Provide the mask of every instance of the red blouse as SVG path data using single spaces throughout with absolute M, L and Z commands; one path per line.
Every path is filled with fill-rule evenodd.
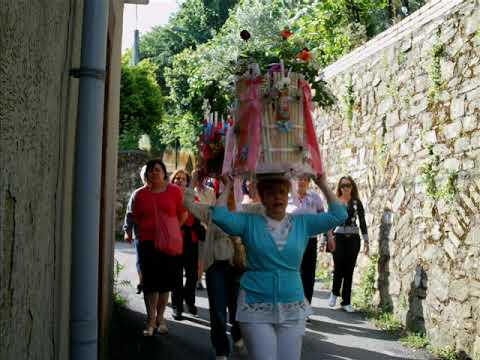
M 154 240 L 156 228 L 155 225 L 155 203 L 158 212 L 162 212 L 169 217 L 180 219 L 182 215 L 186 210 L 183 205 L 183 195 L 181 189 L 177 186 L 173 184 L 168 184 L 166 190 L 162 192 L 153 192 L 147 187 L 139 190 L 136 194 L 135 199 L 133 203 L 132 210 L 133 219 L 138 228 L 139 236 L 140 241 L 149 240 Z

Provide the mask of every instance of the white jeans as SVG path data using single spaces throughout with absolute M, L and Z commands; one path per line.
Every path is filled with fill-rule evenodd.
M 240 326 L 242 333 L 248 352 L 248 356 L 250 360 L 299 360 L 301 356 L 301 351 L 303 338 L 305 331 L 305 320 L 288 321 L 280 324 L 260 323 L 249 323 L 241 322 Z

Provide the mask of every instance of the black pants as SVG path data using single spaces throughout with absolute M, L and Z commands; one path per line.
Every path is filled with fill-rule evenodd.
M 233 341 L 237 341 L 241 338 L 241 334 L 239 324 L 235 319 L 239 286 L 239 272 L 227 261 L 216 261 L 206 272 L 206 280 L 209 305 L 211 332 L 210 330 L 211 341 L 217 356 L 229 356 L 231 351 L 230 342 L 227 333 L 227 308 L 228 310 L 228 322 L 232 325 L 231 334 Z
M 183 253 L 181 257 L 182 274 L 185 270 L 185 276 L 186 280 L 184 285 L 183 282 L 183 277 L 176 287 L 172 292 L 172 304 L 179 312 L 183 312 L 183 304 L 184 300 L 187 306 L 195 306 L 195 295 L 197 278 L 198 262 L 198 243 L 193 243 L 190 237 L 184 237 L 184 244 Z
M 307 300 L 311 303 L 312 301 L 314 288 L 316 267 L 317 259 L 317 238 L 315 237 L 310 238 L 303 257 L 301 267 L 301 275 L 305 296 Z
M 335 236 L 336 244 L 336 248 L 333 254 L 334 266 L 334 271 L 332 293 L 337 296 L 340 296 L 340 289 L 342 289 L 341 295 L 342 299 L 342 306 L 351 304 L 351 294 L 353 274 L 358 254 L 360 250 L 360 236 L 356 234 L 351 235 L 337 234 Z

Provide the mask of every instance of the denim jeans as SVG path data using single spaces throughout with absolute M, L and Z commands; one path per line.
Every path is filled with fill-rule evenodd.
M 211 341 L 217 356 L 229 356 L 231 351 L 231 346 L 227 334 L 227 308 L 228 310 L 228 318 L 229 322 L 232 326 L 231 333 L 233 341 L 238 341 L 241 337 L 239 325 L 235 320 L 237 300 L 239 284 L 238 279 L 239 275 L 236 269 L 227 261 L 216 261 L 206 272 L 206 281 L 209 304 L 211 331 Z

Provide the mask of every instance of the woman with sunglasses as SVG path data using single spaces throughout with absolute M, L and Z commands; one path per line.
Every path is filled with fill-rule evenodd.
M 340 289 L 342 299 L 341 306 L 347 312 L 353 312 L 351 304 L 351 293 L 353 274 L 357 258 L 361 246 L 360 235 L 360 231 L 364 242 L 364 252 L 367 256 L 369 252 L 368 234 L 363 205 L 359 198 L 357 186 L 351 176 L 344 176 L 339 181 L 336 192 L 340 201 L 347 206 L 348 218 L 342 225 L 336 227 L 333 232 L 336 244 L 335 251 L 333 252 L 334 268 L 334 273 L 332 289 L 329 301 L 329 307 L 335 307 L 337 302 L 337 297 L 340 296 Z M 357 225 L 357 218 L 359 223 Z

